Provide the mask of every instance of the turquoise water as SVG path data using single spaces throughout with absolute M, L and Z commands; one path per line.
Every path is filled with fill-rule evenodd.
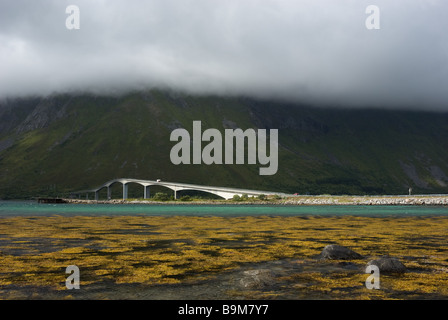
M 185 216 L 243 216 L 264 215 L 283 216 L 306 215 L 345 215 L 368 216 L 433 216 L 448 215 L 448 207 L 436 206 L 432 207 L 428 206 L 291 206 L 241 205 L 154 205 L 130 204 L 39 204 L 34 201 L 0 201 L 0 216 L 38 216 L 61 215 L 65 216 L 86 215 L 133 215 L 166 216 L 180 215 Z

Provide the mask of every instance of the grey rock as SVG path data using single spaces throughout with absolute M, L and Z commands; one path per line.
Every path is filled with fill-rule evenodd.
M 407 271 L 406 267 L 396 258 L 395 257 L 383 256 L 383 257 L 373 260 L 369 261 L 366 266 L 373 265 L 377 265 L 381 273 L 403 273 Z
M 68 116 L 68 107 L 72 99 L 62 97 L 50 96 L 45 98 L 44 98 L 38 103 L 34 109 L 20 125 L 16 129 L 17 133 L 25 133 L 30 131 L 47 127 L 53 122 L 60 119 L 64 118 Z
M 274 284 L 274 274 L 271 270 L 267 269 L 256 269 L 252 270 L 243 271 L 242 276 L 239 282 L 241 286 L 245 289 L 260 289 L 267 286 Z
M 342 259 L 342 260 L 353 259 L 363 259 L 362 255 L 361 255 L 346 247 L 338 245 L 327 245 L 323 250 L 320 255 L 320 258 L 323 259 L 337 260 Z

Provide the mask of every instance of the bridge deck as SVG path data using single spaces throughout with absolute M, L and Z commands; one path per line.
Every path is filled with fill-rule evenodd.
M 176 198 L 176 191 L 188 190 L 203 191 L 218 195 L 226 199 L 230 199 L 235 195 L 240 195 L 246 194 L 250 196 L 254 196 L 263 194 L 266 195 L 286 195 L 286 194 L 277 192 L 269 191 L 255 190 L 235 188 L 229 187 L 209 186 L 192 184 L 151 180 L 121 178 L 117 179 L 111 180 L 98 187 L 99 188 L 74 192 L 70 193 L 74 195 L 93 193 L 98 197 L 98 192 L 106 187 L 109 191 L 110 186 L 116 183 L 123 183 L 123 199 L 127 199 L 127 187 L 129 183 L 136 183 L 145 187 L 158 186 L 166 187 L 173 190 Z M 147 194 L 145 189 L 145 199 Z

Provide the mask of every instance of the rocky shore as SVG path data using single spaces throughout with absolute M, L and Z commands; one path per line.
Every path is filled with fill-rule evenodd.
M 437 206 L 441 205 L 444 206 L 448 205 L 448 196 L 402 196 L 398 197 L 388 196 L 379 196 L 375 197 L 371 196 L 331 196 L 329 197 L 314 197 L 291 199 L 282 202 L 283 204 L 296 205 L 383 205 L 418 205 Z
M 430 195 L 426 196 L 297 196 L 278 199 L 241 201 L 223 200 L 212 200 L 176 201 L 164 201 L 138 200 L 124 200 L 120 199 L 104 200 L 68 199 L 63 199 L 66 203 L 81 204 L 150 204 L 159 205 L 163 204 L 168 205 L 233 205 L 356 205 L 365 206 L 378 205 L 382 206 L 389 205 L 407 205 L 430 206 L 448 206 L 448 195 L 439 195 L 435 196 Z
M 153 300 L 157 299 L 186 300 L 226 299 L 253 300 L 276 299 L 281 300 L 348 299 L 352 300 L 397 299 L 448 299 L 448 244 L 446 240 L 448 216 L 354 216 L 350 215 L 334 216 L 317 215 L 312 217 L 264 215 L 231 216 L 131 215 L 74 215 L 4 216 L 0 225 L 1 242 L 0 287 L 0 299 L 28 299 Z M 81 267 L 81 290 L 67 290 L 64 281 L 66 266 L 74 264 Z

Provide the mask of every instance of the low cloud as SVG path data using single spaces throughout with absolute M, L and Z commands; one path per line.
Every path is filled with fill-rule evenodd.
M 57 1 L 44 0 L 40 1 L 17 0 L 0 2 L 0 97 L 8 97 L 69 92 L 89 92 L 105 94 L 153 88 L 167 88 L 200 94 L 245 95 L 256 97 L 287 99 L 331 106 L 401 108 L 448 111 L 448 44 L 446 16 L 448 5 L 447 1 L 425 0 L 363 1 L 347 0 L 335 1 L 325 0 L 303 1 L 273 0 L 248 1 L 170 0 L 136 1 L 93 1 L 89 0 Z M 377 5 L 380 10 L 380 30 L 368 30 L 365 25 L 367 5 Z M 69 30 L 65 27 L 68 14 L 64 11 L 69 4 L 80 8 L 80 30 Z

